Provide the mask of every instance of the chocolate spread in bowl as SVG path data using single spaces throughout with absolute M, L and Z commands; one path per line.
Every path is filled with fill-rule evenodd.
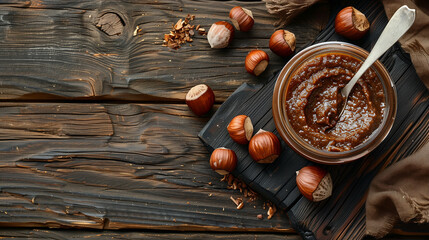
M 381 124 L 385 107 L 383 87 L 381 81 L 373 70 L 367 70 L 354 87 L 350 95 L 344 112 L 340 119 L 337 119 L 343 99 L 341 97 L 340 91 L 351 79 L 362 63 L 362 61 L 344 54 L 334 53 L 336 54 L 324 54 L 313 57 L 306 62 L 293 74 L 286 93 L 286 110 L 289 122 L 297 134 L 314 147 L 329 151 L 348 151 L 365 142 L 369 137 Z

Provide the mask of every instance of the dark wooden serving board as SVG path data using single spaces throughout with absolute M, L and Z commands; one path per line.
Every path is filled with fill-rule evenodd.
M 224 146 L 233 149 L 237 154 L 239 162 L 237 167 L 233 174 L 246 182 L 255 190 L 282 208 L 286 209 L 293 226 L 301 235 L 305 239 L 360 239 L 364 237 L 365 231 L 365 210 L 364 205 L 369 184 L 376 174 L 391 164 L 413 153 L 429 140 L 429 93 L 417 75 L 408 55 L 397 44 L 385 54 L 380 59 L 388 70 L 397 87 L 398 99 L 398 113 L 392 130 L 383 143 L 367 156 L 350 164 L 331 166 L 322 166 L 330 171 L 334 182 L 334 188 L 333 195 L 327 200 L 317 203 L 313 203 L 304 198 L 296 187 L 295 172 L 304 166 L 315 164 L 299 156 L 282 141 L 282 154 L 274 163 L 267 165 L 255 163 L 248 154 L 247 145 L 238 145 L 231 140 L 225 127 L 235 115 L 244 114 L 250 116 L 254 125 L 255 132 L 261 128 L 273 132 L 279 136 L 272 117 L 272 95 L 277 76 L 274 76 L 263 85 L 252 85 L 244 84 L 235 91 L 219 109 L 198 135 L 211 151 L 215 148 Z M 351 4 L 366 14 L 372 24 L 369 34 L 363 39 L 351 43 L 361 46 L 369 51 L 381 33 L 388 20 L 384 12 L 383 6 L 377 1 L 357 1 Z M 333 23 L 335 14 L 346 5 L 335 3 L 329 23 L 314 42 L 348 41 L 335 33 Z M 412 231 L 425 232 L 424 228 L 419 228 Z

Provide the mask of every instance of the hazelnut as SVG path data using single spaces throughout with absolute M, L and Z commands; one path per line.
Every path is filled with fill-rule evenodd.
M 206 114 L 212 107 L 214 103 L 215 99 L 215 97 L 214 93 L 210 87 L 205 84 L 199 84 L 190 89 L 186 96 L 186 103 L 192 112 L 199 116 Z
M 239 7 L 241 6 L 236 6 L 230 10 L 229 17 L 235 28 L 240 31 L 246 32 L 250 30 L 253 26 L 254 24 L 254 20 L 253 15 L 251 11 L 245 8 Z
M 296 39 L 294 34 L 288 31 L 284 30 L 277 30 L 277 31 L 273 33 L 270 39 L 269 44 L 269 48 L 276 54 L 283 57 L 286 57 L 290 55 L 295 51 Z
M 228 174 L 234 170 L 237 164 L 237 157 L 234 151 L 233 150 L 222 147 L 214 150 L 210 158 L 210 164 L 211 168 L 221 175 L 225 175 Z
M 329 173 L 325 170 L 319 167 L 315 166 L 307 166 L 296 172 L 297 176 L 296 181 L 298 188 L 303 195 L 308 199 L 315 202 L 323 200 L 331 196 L 333 186 L 331 177 Z
M 249 52 L 250 53 L 246 56 L 245 63 L 245 67 L 248 73 L 253 74 L 253 75 L 258 76 L 264 71 L 268 65 L 269 61 L 269 57 L 267 53 L 261 50 L 253 50 Z
M 250 117 L 249 117 L 245 115 L 239 115 L 235 117 L 231 120 L 231 121 L 227 127 L 227 129 L 231 138 L 236 142 L 240 144 L 248 144 L 253 134 L 253 126 Z
M 249 145 L 249 153 L 254 160 L 259 163 L 272 163 L 280 155 L 281 149 L 281 145 L 279 140 L 276 135 L 270 132 L 261 129 L 251 138 Z
M 365 15 L 353 7 L 349 6 L 341 10 L 337 15 L 335 19 L 335 31 L 340 35 L 352 40 L 357 40 L 363 37 L 367 32 L 369 30 L 370 24 Z
M 208 41 L 212 49 L 213 48 L 226 48 L 232 40 L 234 35 L 234 29 L 232 25 L 227 22 L 223 21 L 220 21 L 213 24 L 212 25 L 209 30 L 207 36 Z

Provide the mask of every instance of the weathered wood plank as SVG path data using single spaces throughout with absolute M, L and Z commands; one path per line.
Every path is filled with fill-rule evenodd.
M 209 155 L 196 135 L 208 119 L 195 118 L 185 105 L 113 104 L 33 103 L 0 103 L 0 227 L 72 227 L 106 229 L 138 228 L 180 230 L 247 231 L 270 231 L 293 232 L 285 213 L 276 214 L 271 220 L 259 220 L 256 216 L 267 212 L 262 209 L 263 199 L 245 205 L 244 209 L 238 210 L 229 197 L 242 195 L 237 191 L 227 190 L 225 183 L 218 182 L 221 177 L 210 169 L 208 162 Z
M 56 99 L 60 98 L 79 99 L 101 99 L 182 101 L 188 89 L 196 84 L 207 83 L 214 89 L 218 101 L 223 101 L 239 86 L 244 82 L 262 82 L 283 66 L 286 60 L 275 55 L 268 49 L 269 38 L 276 28 L 272 25 L 275 19 L 267 13 L 264 2 L 222 1 L 207 0 L 203 1 L 185 0 L 181 1 L 161 0 L 156 1 L 142 0 L 123 1 L 109 0 L 85 1 L 68 1 L 48 0 L 38 1 L 8 0 L 0 2 L 0 93 L 0 99 Z M 209 47 L 205 36 L 196 35 L 192 46 L 186 45 L 178 50 L 161 47 L 164 33 L 169 33 L 172 24 L 189 13 L 196 16 L 195 24 L 199 24 L 207 30 L 213 22 L 228 19 L 229 10 L 236 5 L 241 5 L 252 10 L 256 20 L 253 31 L 246 33 L 236 32 L 235 39 L 228 49 L 214 50 Z M 297 49 L 314 39 L 324 25 L 320 18 L 303 18 L 287 27 L 297 34 Z M 256 48 L 267 50 L 271 58 L 270 68 L 259 78 L 252 76 L 245 71 L 244 60 L 248 52 Z M 125 25 L 121 34 L 110 36 L 96 28 L 100 17 L 107 12 L 116 13 L 122 20 Z M 134 37 L 133 34 L 137 26 L 143 30 Z M 319 14 L 309 14 L 315 17 Z
M 282 234 L 258 233 L 193 233 L 167 232 L 153 232 L 131 231 L 93 231 L 69 230 L 35 229 L 22 229 L 16 228 L 14 229 L 0 229 L 0 238 L 15 239 L 59 239 L 63 240 L 68 239 L 92 239 L 96 240 L 107 239 L 144 239 L 148 240 L 155 239 L 153 240 L 164 239 L 193 239 L 197 240 L 204 239 L 230 239 L 245 240 L 252 239 L 293 240 L 298 240 L 302 238 L 295 234 L 286 235 Z
M 145 239 L 149 240 L 154 239 L 193 239 L 197 240 L 204 239 L 231 239 L 244 240 L 251 239 L 294 240 L 303 239 L 298 235 L 294 234 L 272 233 L 237 233 L 233 232 L 225 233 L 210 233 L 204 232 L 192 233 L 170 232 L 146 232 L 131 230 L 122 230 L 118 231 L 106 230 L 102 231 L 86 230 L 52 229 L 11 228 L 7 229 L 1 227 L 0 232 L 0 238 L 9 239 L 57 239 L 61 240 L 70 239 L 92 239 L 96 240 L 105 239 Z M 395 240 L 405 239 L 409 240 L 413 239 L 418 240 L 427 238 L 416 236 L 400 236 L 390 235 L 382 239 Z

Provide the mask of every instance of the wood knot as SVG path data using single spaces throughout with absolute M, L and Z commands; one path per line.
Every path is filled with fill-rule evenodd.
M 124 31 L 125 23 L 124 21 L 118 14 L 110 12 L 106 12 L 108 13 L 103 13 L 98 19 L 96 26 L 98 29 L 110 36 L 120 35 Z

